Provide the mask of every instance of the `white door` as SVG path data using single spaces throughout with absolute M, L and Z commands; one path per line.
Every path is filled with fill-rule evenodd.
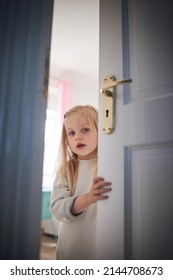
M 109 200 L 98 202 L 97 241 L 97 259 L 173 259 L 173 124 L 173 19 L 172 15 L 173 9 L 172 0 L 163 1 L 159 0 L 100 0 L 100 58 L 99 73 L 100 79 L 99 84 L 101 89 L 105 77 L 110 74 L 115 76 L 117 80 L 132 78 L 133 82 L 125 86 L 120 85 L 116 89 L 116 97 L 114 117 L 115 128 L 112 134 L 105 134 L 102 128 L 102 116 L 107 113 L 102 111 L 103 105 L 101 92 L 99 99 L 99 175 L 112 182 L 112 189 Z

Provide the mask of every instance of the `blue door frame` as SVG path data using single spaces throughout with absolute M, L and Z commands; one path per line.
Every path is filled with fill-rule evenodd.
M 44 147 L 44 132 L 47 102 L 44 96 L 45 68 L 45 57 L 50 46 L 53 6 L 53 0 L 2 0 L 0 3 L 0 103 L 0 210 L 0 259 L 38 259 L 39 255 L 41 224 L 41 198 L 43 153 Z

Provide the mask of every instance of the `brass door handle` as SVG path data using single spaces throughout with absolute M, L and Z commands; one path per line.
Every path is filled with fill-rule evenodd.
M 120 80 L 116 80 L 114 76 L 111 75 L 107 77 L 106 76 L 105 81 L 101 89 L 101 91 L 104 95 L 109 96 L 113 94 L 112 90 L 111 92 L 110 89 L 119 85 L 123 85 L 121 84 L 132 82 L 132 79 L 126 79 Z
M 107 134 L 111 134 L 114 130 L 114 122 L 115 124 L 114 117 L 114 107 L 115 101 L 114 103 L 115 95 L 115 90 L 118 85 L 123 85 L 121 84 L 132 82 L 132 79 L 115 80 L 117 79 L 114 76 L 110 75 L 104 79 L 103 85 L 101 89 L 102 97 L 103 101 L 102 116 L 102 127 L 103 131 Z

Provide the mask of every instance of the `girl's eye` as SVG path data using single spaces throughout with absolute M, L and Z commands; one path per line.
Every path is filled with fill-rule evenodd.
M 70 131 L 68 134 L 68 136 L 74 136 L 75 134 L 75 132 L 74 131 Z
M 82 131 L 83 133 L 87 133 L 89 130 L 89 128 L 83 128 Z

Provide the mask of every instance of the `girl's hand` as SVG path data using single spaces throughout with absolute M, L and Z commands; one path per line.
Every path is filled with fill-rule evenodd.
M 104 178 L 100 177 L 96 177 L 93 179 L 93 183 L 91 188 L 89 192 L 76 198 L 74 201 L 71 211 L 73 215 L 76 215 L 80 213 L 87 208 L 92 204 L 97 202 L 99 200 L 103 200 L 108 198 L 109 197 L 106 193 L 111 191 L 111 188 L 109 187 L 111 184 L 111 182 L 105 181 L 104 182 Z
M 89 192 L 88 193 L 88 197 L 90 204 L 97 202 L 99 200 L 103 200 L 109 198 L 109 197 L 106 193 L 110 192 L 111 191 L 111 187 L 109 187 L 111 184 L 111 182 L 105 181 L 103 177 L 95 177 L 93 180 L 93 184 Z

